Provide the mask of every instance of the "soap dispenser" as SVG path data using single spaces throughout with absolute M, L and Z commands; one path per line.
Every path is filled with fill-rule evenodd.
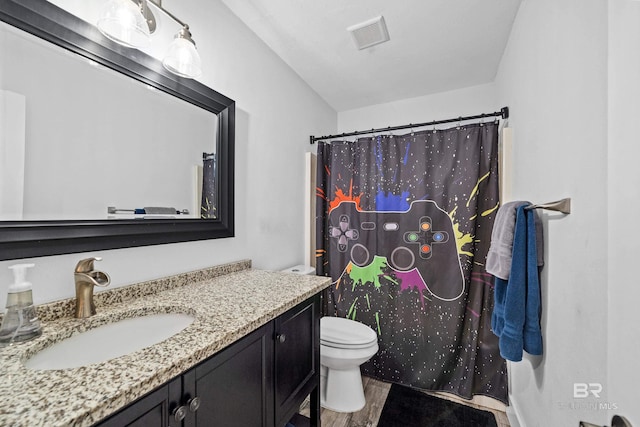
M 14 273 L 14 283 L 9 286 L 7 299 L 6 310 L 0 329 L 0 345 L 6 345 L 29 340 L 41 335 L 42 331 L 36 308 L 33 304 L 32 291 L 32 284 L 26 281 L 26 272 L 28 268 L 34 267 L 34 264 L 17 264 L 9 267 Z

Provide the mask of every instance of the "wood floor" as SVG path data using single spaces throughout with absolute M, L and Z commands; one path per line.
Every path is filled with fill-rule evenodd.
M 324 409 L 321 410 L 321 422 L 323 427 L 376 427 L 391 385 L 368 377 L 363 376 L 363 383 L 366 401 L 366 406 L 360 411 L 353 413 L 340 413 L 334 412 Z M 482 396 L 476 397 L 473 400 L 469 401 L 447 393 L 433 392 L 424 392 L 443 398 L 480 409 L 492 412 L 496 417 L 498 427 L 510 427 L 505 411 L 505 405 L 496 400 Z M 309 412 L 308 405 L 304 405 L 301 409 L 301 414 L 309 417 Z M 413 427 L 411 426 L 401 426 L 404 427 Z

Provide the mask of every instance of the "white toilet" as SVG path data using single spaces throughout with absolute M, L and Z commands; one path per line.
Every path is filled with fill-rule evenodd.
M 322 317 L 320 321 L 320 349 L 321 379 L 320 384 L 321 406 L 327 409 L 337 412 L 355 412 L 365 407 L 365 400 L 360 369 L 360 365 L 369 360 L 378 350 L 378 338 L 376 332 L 369 327 L 359 322 L 343 318 L 333 317 Z M 315 274 L 315 268 L 303 265 L 298 265 L 282 271 L 300 274 Z
M 322 407 L 337 412 L 355 412 L 365 407 L 365 399 L 361 377 L 360 366 L 371 358 L 378 350 L 378 341 L 376 332 L 364 324 L 349 319 L 334 317 L 321 317 L 320 342 L 321 385 L 320 390 Z

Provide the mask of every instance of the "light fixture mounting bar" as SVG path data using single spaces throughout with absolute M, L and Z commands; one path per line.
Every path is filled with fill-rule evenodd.
M 160 0 L 133 0 L 135 1 L 147 3 L 147 2 L 152 4 L 158 9 L 175 21 L 181 25 L 183 27 L 188 27 L 189 26 L 174 15 L 162 7 L 162 1 Z

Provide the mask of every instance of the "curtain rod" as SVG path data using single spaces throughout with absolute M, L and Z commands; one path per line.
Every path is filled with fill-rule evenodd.
M 509 107 L 504 107 L 499 111 L 491 113 L 486 113 L 472 116 L 460 117 L 443 120 L 436 120 L 429 122 L 396 126 L 392 126 L 385 128 L 381 128 L 362 131 L 357 131 L 339 134 L 316 137 L 312 135 L 310 137 L 310 144 L 314 144 L 318 140 L 332 139 L 342 137 L 391 131 L 410 128 L 414 128 L 447 123 L 494 117 L 500 117 L 503 119 L 509 118 Z

